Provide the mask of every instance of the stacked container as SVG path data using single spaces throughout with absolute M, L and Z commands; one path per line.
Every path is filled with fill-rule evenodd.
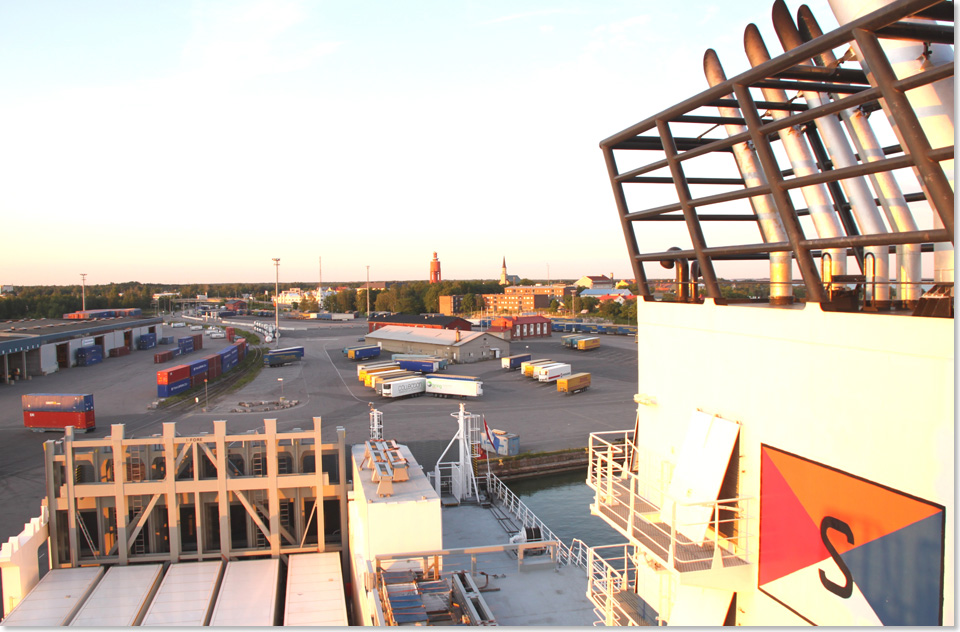
M 95 419 L 93 394 L 29 394 L 22 396 L 22 402 L 24 426 L 36 430 L 61 430 L 70 425 L 82 432 L 95 428 Z
M 178 366 L 163 370 L 157 372 L 157 385 L 158 397 L 168 397 L 184 391 L 191 387 L 191 368 L 187 365 L 178 365 Z
M 103 361 L 103 350 L 101 346 L 97 345 L 93 345 L 93 346 L 81 347 L 76 350 L 76 354 L 77 364 L 80 366 L 88 366 L 99 363 Z
M 138 341 L 138 350 L 145 350 L 157 347 L 157 333 L 146 333 L 141 335 Z
M 235 334 L 235 328 L 233 327 L 226 327 L 226 337 L 228 341 L 228 342 L 232 343 L 234 342 Z

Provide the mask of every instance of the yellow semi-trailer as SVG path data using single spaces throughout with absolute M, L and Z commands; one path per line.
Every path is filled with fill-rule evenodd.
M 562 377 L 557 380 L 557 391 L 561 393 L 566 393 L 571 394 L 578 393 L 591 387 L 592 377 L 590 373 L 582 372 Z
M 533 377 L 533 371 L 534 367 L 543 364 L 554 363 L 555 361 L 548 359 L 542 359 L 538 360 L 534 360 L 521 363 L 521 372 L 523 376 L 528 377 Z
M 576 341 L 576 349 L 582 351 L 590 350 L 598 348 L 600 345 L 600 341 L 599 337 L 592 337 L 588 338 L 582 338 Z
M 392 362 L 391 364 L 382 366 L 367 368 L 358 373 L 358 380 L 366 384 L 369 381 L 369 377 L 374 374 L 394 370 L 401 370 L 398 364 Z

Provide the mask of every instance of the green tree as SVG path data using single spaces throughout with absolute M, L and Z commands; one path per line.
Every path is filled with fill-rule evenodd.
M 478 309 L 475 298 L 475 295 L 471 294 L 467 294 L 462 297 L 461 303 L 461 311 L 465 313 L 472 313 Z

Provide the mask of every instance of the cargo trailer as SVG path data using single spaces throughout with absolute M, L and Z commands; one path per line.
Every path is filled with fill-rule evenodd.
M 381 381 L 376 387 L 379 395 L 388 398 L 398 398 L 421 395 L 426 392 L 426 377 L 409 376 L 408 377 L 398 378 Z
M 561 336 L 560 341 L 563 346 L 569 348 L 576 348 L 577 341 L 582 338 L 589 337 L 583 334 L 572 334 Z
M 210 622 L 209 626 L 248 626 L 269 627 L 277 624 L 278 589 L 280 568 L 280 559 L 261 559 L 257 560 L 231 561 L 227 563 L 219 593 Z
M 572 367 L 568 364 L 557 364 L 546 368 L 541 371 L 538 377 L 539 382 L 551 382 L 555 381 L 559 378 L 572 374 Z
M 564 364 L 563 362 L 555 361 L 553 362 L 544 364 L 536 365 L 532 368 L 531 376 L 529 376 L 535 380 L 538 380 L 540 375 L 545 371 L 550 368 L 556 365 Z
M 365 383 L 365 385 L 376 390 L 379 383 L 385 380 L 403 377 L 414 377 L 420 375 L 415 372 L 400 370 L 399 371 L 379 373 L 370 375 Z
M 482 382 L 478 380 L 467 380 L 451 378 L 446 376 L 428 376 L 426 379 L 426 387 L 425 392 L 433 395 L 436 397 L 476 397 L 482 395 Z
M 460 380 L 475 381 L 480 379 L 475 376 L 460 375 L 454 374 L 428 374 L 424 377 L 433 377 L 447 379 Z
M 82 605 L 93 591 L 104 574 L 105 567 L 101 566 L 50 569 L 38 583 L 10 612 L 2 621 L 4 626 L 56 627 L 69 625 Z
M 291 348 L 277 349 L 266 353 L 263 360 L 264 366 L 273 367 L 280 366 L 301 360 L 304 356 L 304 347 L 289 347 Z
M 484 451 L 501 456 L 514 456 L 519 454 L 519 436 L 515 434 L 496 429 L 491 429 L 489 436 L 483 432 L 480 433 L 480 446 Z
M 289 555 L 288 564 L 283 626 L 334 626 L 347 628 L 348 624 L 345 593 L 341 568 L 340 555 L 335 552 L 297 554 Z
M 376 369 L 386 369 L 390 368 L 395 369 L 400 367 L 396 362 L 390 361 L 378 361 L 376 362 L 365 363 L 357 365 L 357 372 L 358 380 L 362 382 L 368 373 L 372 372 Z
M 397 363 L 390 363 L 389 365 L 370 368 L 361 371 L 358 379 L 366 385 L 369 386 L 369 379 L 372 375 L 392 371 L 398 371 L 402 370 Z
M 352 360 L 358 360 L 376 357 L 380 356 L 381 350 L 379 346 L 367 346 L 363 347 L 350 349 L 348 353 L 348 358 Z
M 437 359 L 419 358 L 421 359 L 405 359 L 397 360 L 397 362 L 401 368 L 408 370 L 424 373 L 431 373 L 436 371 L 439 369 L 440 363 Z
M 542 359 L 538 360 L 522 361 L 520 369 L 523 376 L 528 377 L 532 377 L 534 367 L 544 364 L 555 363 L 555 361 L 548 359 Z
M 527 353 L 525 354 L 519 354 L 508 356 L 501 358 L 501 365 L 503 369 L 512 370 L 519 369 L 522 363 L 531 359 L 531 354 Z
M 224 563 L 219 561 L 175 563 L 170 566 L 140 625 L 145 626 L 183 626 L 198 627 L 208 625 L 217 593 L 216 589 L 222 576 Z
M 163 573 L 163 563 L 150 564 L 111 566 L 95 589 L 81 606 L 76 615 L 70 623 L 71 626 L 100 628 L 109 627 L 127 627 L 139 625 L 148 607 L 160 584 Z
M 600 341 L 599 337 L 588 337 L 577 340 L 576 347 L 577 350 L 582 351 L 592 350 L 600 347 Z
M 557 391 L 563 393 L 573 394 L 581 392 L 587 389 L 591 386 L 592 377 L 590 373 L 583 372 L 567 375 L 556 380 L 557 384 Z

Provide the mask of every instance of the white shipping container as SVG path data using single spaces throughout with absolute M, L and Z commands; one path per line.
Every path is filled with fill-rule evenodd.
M 208 624 L 216 596 L 216 589 L 223 570 L 223 561 L 171 564 L 141 624 L 143 626 L 185 626 L 200 627 Z
M 125 627 L 138 625 L 143 617 L 152 598 L 159 586 L 163 570 L 163 564 L 147 564 L 145 565 L 115 566 L 110 568 L 80 609 L 69 625 L 84 627 Z
M 482 382 L 478 380 L 468 380 L 437 377 L 431 377 L 426 380 L 426 392 L 440 397 L 460 396 L 461 397 L 474 397 L 482 395 Z
M 554 382 L 559 378 L 572 374 L 572 369 L 570 364 L 558 364 L 547 368 L 540 372 L 539 379 L 540 382 Z
M 2 622 L 4 626 L 28 626 L 51 627 L 68 625 L 104 574 L 104 566 L 50 570 Z
M 345 595 L 339 553 L 333 552 L 324 553 L 296 554 L 289 557 L 283 626 L 348 626 Z
M 275 625 L 277 601 L 278 597 L 279 559 L 263 559 L 261 560 L 232 561 L 227 564 L 216 605 L 209 626 L 259 626 L 263 627 Z

